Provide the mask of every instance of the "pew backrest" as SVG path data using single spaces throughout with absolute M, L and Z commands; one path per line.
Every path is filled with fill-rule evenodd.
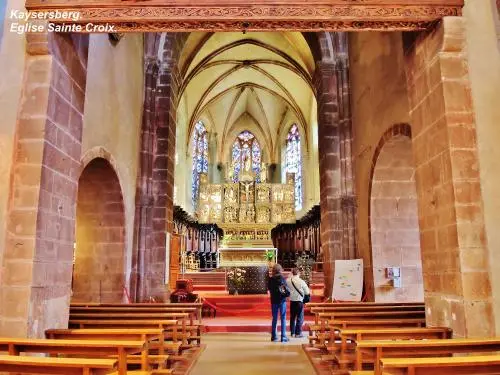
M 487 338 L 483 339 L 458 339 L 438 340 L 434 339 L 428 340 L 397 340 L 393 341 L 383 340 L 372 340 L 360 341 L 356 343 L 356 369 L 360 371 L 364 355 L 375 358 L 375 375 L 381 375 L 380 360 L 387 357 L 413 357 L 436 356 L 450 356 L 454 354 L 465 353 L 465 354 L 472 353 L 495 352 L 500 351 L 500 339 L 496 338 Z
M 486 356 L 445 357 L 429 358 L 430 357 L 419 358 L 385 358 L 380 361 L 381 374 L 401 374 L 424 375 L 441 375 L 472 374 L 500 374 L 500 355 L 488 355 Z
M 98 359 L 76 358 L 37 357 L 0 355 L 0 371 L 4 372 L 19 373 L 55 374 L 74 375 L 93 375 L 100 371 L 112 372 L 117 366 L 117 361 L 112 359 Z

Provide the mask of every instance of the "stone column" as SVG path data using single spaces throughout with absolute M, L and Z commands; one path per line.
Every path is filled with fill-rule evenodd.
M 154 150 L 154 133 L 155 121 L 154 110 L 156 84 L 158 77 L 158 62 L 156 56 L 146 53 L 144 70 L 145 78 L 145 88 L 141 137 L 141 149 L 139 157 L 140 172 L 138 179 L 136 196 L 135 235 L 134 254 L 132 260 L 131 279 L 131 297 L 135 302 L 142 301 L 146 294 L 144 277 L 146 268 L 146 257 L 148 250 L 152 246 L 149 234 L 152 227 L 153 194 L 152 183 L 152 177 Z M 147 40 L 156 38 L 156 34 L 146 34 L 145 39 L 145 47 L 147 52 Z
M 347 38 L 342 34 L 335 34 L 336 44 L 335 56 L 331 61 L 318 63 L 316 70 L 316 83 L 318 107 L 319 158 L 320 180 L 321 237 L 325 279 L 325 297 L 332 297 L 334 264 L 336 259 L 356 259 L 355 222 L 356 215 L 352 167 L 351 144 L 352 139 L 349 94 L 348 63 Z
M 338 36 L 342 42 L 343 50 L 339 50 L 336 57 L 337 61 L 336 67 L 339 104 L 338 108 L 339 112 L 340 148 L 341 195 L 341 201 L 342 223 L 343 233 L 342 244 L 344 252 L 348 254 L 348 259 L 354 259 L 358 257 L 356 239 L 356 216 L 357 216 L 352 154 L 352 118 L 350 104 L 349 63 L 349 59 L 347 47 L 347 34 L 342 33 Z
M 492 336 L 494 332 L 488 250 L 485 242 L 484 223 L 476 140 L 476 127 L 471 96 L 466 47 L 464 19 L 459 17 L 446 17 L 433 30 L 421 34 L 414 40 L 406 40 L 405 53 L 416 176 L 425 300 L 427 307 L 427 322 L 429 326 L 450 326 L 457 337 Z
M 337 78 L 334 63 L 319 63 L 316 69 L 318 109 L 319 157 L 320 179 L 321 236 L 323 259 L 323 269 L 325 276 L 325 296 L 332 296 L 334 264 L 335 259 L 346 259 L 347 255 L 342 253 L 342 240 L 340 186 L 340 157 L 338 119 L 339 121 L 337 89 Z
M 177 94 L 179 85 L 179 76 L 174 52 L 177 41 L 175 34 L 166 34 L 164 40 L 162 61 L 157 61 L 158 51 L 158 44 L 161 37 L 157 34 L 146 34 L 145 44 L 146 56 L 146 91 L 144 108 L 140 170 L 137 196 L 136 237 L 136 289 L 135 301 L 143 301 L 153 297 L 162 299 L 166 297 L 165 276 L 165 268 L 166 232 L 173 233 L 173 199 L 175 156 Z
M 0 334 L 6 336 L 44 337 L 45 328 L 67 328 L 71 287 L 73 249 L 75 234 L 76 198 L 80 169 L 82 126 L 85 92 L 88 49 L 88 35 L 65 34 L 61 35 L 53 33 L 46 35 L 28 35 L 25 80 L 18 118 L 7 224 L 7 234 L 3 264 L 4 270 L 0 286 L 1 291 L 0 312 L 1 317 Z

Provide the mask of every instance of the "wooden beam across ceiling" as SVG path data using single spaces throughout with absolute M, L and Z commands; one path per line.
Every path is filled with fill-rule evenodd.
M 26 8 L 30 11 L 44 11 L 79 12 L 79 21 L 57 19 L 50 22 L 58 22 L 100 25 L 109 24 L 115 25 L 115 32 L 209 31 L 270 31 L 275 30 L 308 31 L 407 30 L 421 30 L 445 16 L 460 16 L 464 0 L 252 0 L 82 0 L 26 0 Z

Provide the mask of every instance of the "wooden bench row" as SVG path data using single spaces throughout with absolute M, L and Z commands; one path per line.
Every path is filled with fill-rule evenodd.
M 197 345 L 201 345 L 201 334 L 203 327 L 200 322 L 195 320 L 199 311 L 198 306 L 194 307 L 184 306 L 177 307 L 175 303 L 165 307 L 159 307 L 155 304 L 149 305 L 155 307 L 149 307 L 141 305 L 133 305 L 127 304 L 109 307 L 105 306 L 71 307 L 70 314 L 70 327 L 76 327 L 81 328 L 93 326 L 105 326 L 109 323 L 99 323 L 98 321 L 104 320 L 108 321 L 112 324 L 118 323 L 117 320 L 131 321 L 132 320 L 143 321 L 141 320 L 154 321 L 167 320 L 174 319 L 179 321 L 181 326 L 178 333 L 183 343 L 183 347 L 189 347 L 194 341 Z M 133 323 L 124 323 L 120 325 L 132 324 Z
M 97 328 L 58 329 L 46 330 L 46 340 L 27 339 L 0 338 L 0 351 L 10 355 L 0 355 L 0 372 L 27 373 L 73 374 L 150 375 L 159 375 L 170 374 L 173 370 L 166 368 L 170 359 L 179 359 L 181 355 L 181 347 L 183 339 L 201 339 L 196 334 L 201 327 L 201 311 L 201 304 L 180 306 L 176 304 L 158 308 L 151 312 L 150 305 L 144 306 L 116 305 L 108 307 L 92 306 L 93 307 L 72 306 L 70 326 Z M 36 353 L 50 355 L 51 357 L 20 356 L 21 353 Z M 128 365 L 140 365 L 140 370 L 127 370 Z M 53 357 L 60 355 L 78 358 L 65 358 Z M 82 357 L 99 357 L 97 358 L 80 358 Z
M 46 366 L 51 368 L 50 373 L 58 374 L 73 373 L 94 373 L 106 370 L 106 374 L 114 370 L 117 375 L 128 375 L 127 365 L 135 363 L 141 365 L 141 371 L 146 372 L 152 368 L 151 357 L 148 353 L 148 341 L 132 340 L 76 340 L 54 339 L 32 339 L 0 338 L 0 351 L 8 353 L 8 356 L 3 355 L 0 364 L 0 371 L 14 371 L 13 366 L 20 367 L 25 366 L 24 370 L 14 370 L 20 372 L 36 373 L 37 366 L 42 367 Z M 19 357 L 21 353 L 31 353 L 85 357 L 90 358 L 55 358 L 33 357 Z M 164 366 L 160 365 L 158 371 L 163 374 L 170 373 L 170 370 L 164 370 Z M 158 331 L 152 338 L 159 339 L 163 334 Z M 168 356 L 164 355 L 161 361 L 166 362 Z M 20 358 L 30 358 L 17 361 L 15 357 Z M 101 357 L 107 357 L 104 361 Z M 51 363 L 50 359 L 56 360 Z
M 376 375 L 423 374 L 427 375 L 468 374 L 500 374 L 496 356 L 484 356 L 485 352 L 495 354 L 500 351 L 500 338 L 470 339 L 451 339 L 452 331 L 445 327 L 434 327 L 432 328 L 364 329 L 353 330 L 349 329 L 339 329 L 338 334 L 340 340 L 335 340 L 327 347 L 328 355 L 323 356 L 323 360 L 333 360 L 338 366 L 341 374 L 350 368 L 354 369 L 349 374 L 356 375 Z M 374 369 L 366 371 L 366 367 Z
M 335 338 L 335 331 L 339 329 L 377 327 L 382 328 L 415 327 L 421 327 L 425 326 L 425 311 L 422 309 L 412 310 L 414 309 L 407 310 L 405 306 L 401 312 L 397 306 L 378 306 L 371 311 L 367 311 L 360 306 L 354 306 L 347 308 L 342 308 L 339 311 L 338 308 L 330 309 L 326 311 L 322 308 L 317 310 L 314 307 L 312 310 L 315 315 L 315 323 L 309 327 L 309 341 L 311 345 L 325 346 L 326 342 Z
M 197 319 L 199 324 L 202 324 L 202 303 L 133 303 L 127 304 L 111 303 L 107 304 L 103 303 L 71 303 L 70 308 L 70 312 L 84 312 L 87 308 L 89 312 L 106 311 L 110 312 L 121 311 L 135 311 L 154 312 L 159 309 L 163 311 L 170 309 L 180 312 L 188 312 L 188 309 L 195 309 Z

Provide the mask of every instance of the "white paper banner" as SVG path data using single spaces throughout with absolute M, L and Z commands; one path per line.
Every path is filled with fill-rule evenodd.
M 356 260 L 335 260 L 335 267 L 333 293 L 332 299 L 340 301 L 350 301 L 354 302 L 361 301 L 363 288 L 363 259 L 358 259 Z

